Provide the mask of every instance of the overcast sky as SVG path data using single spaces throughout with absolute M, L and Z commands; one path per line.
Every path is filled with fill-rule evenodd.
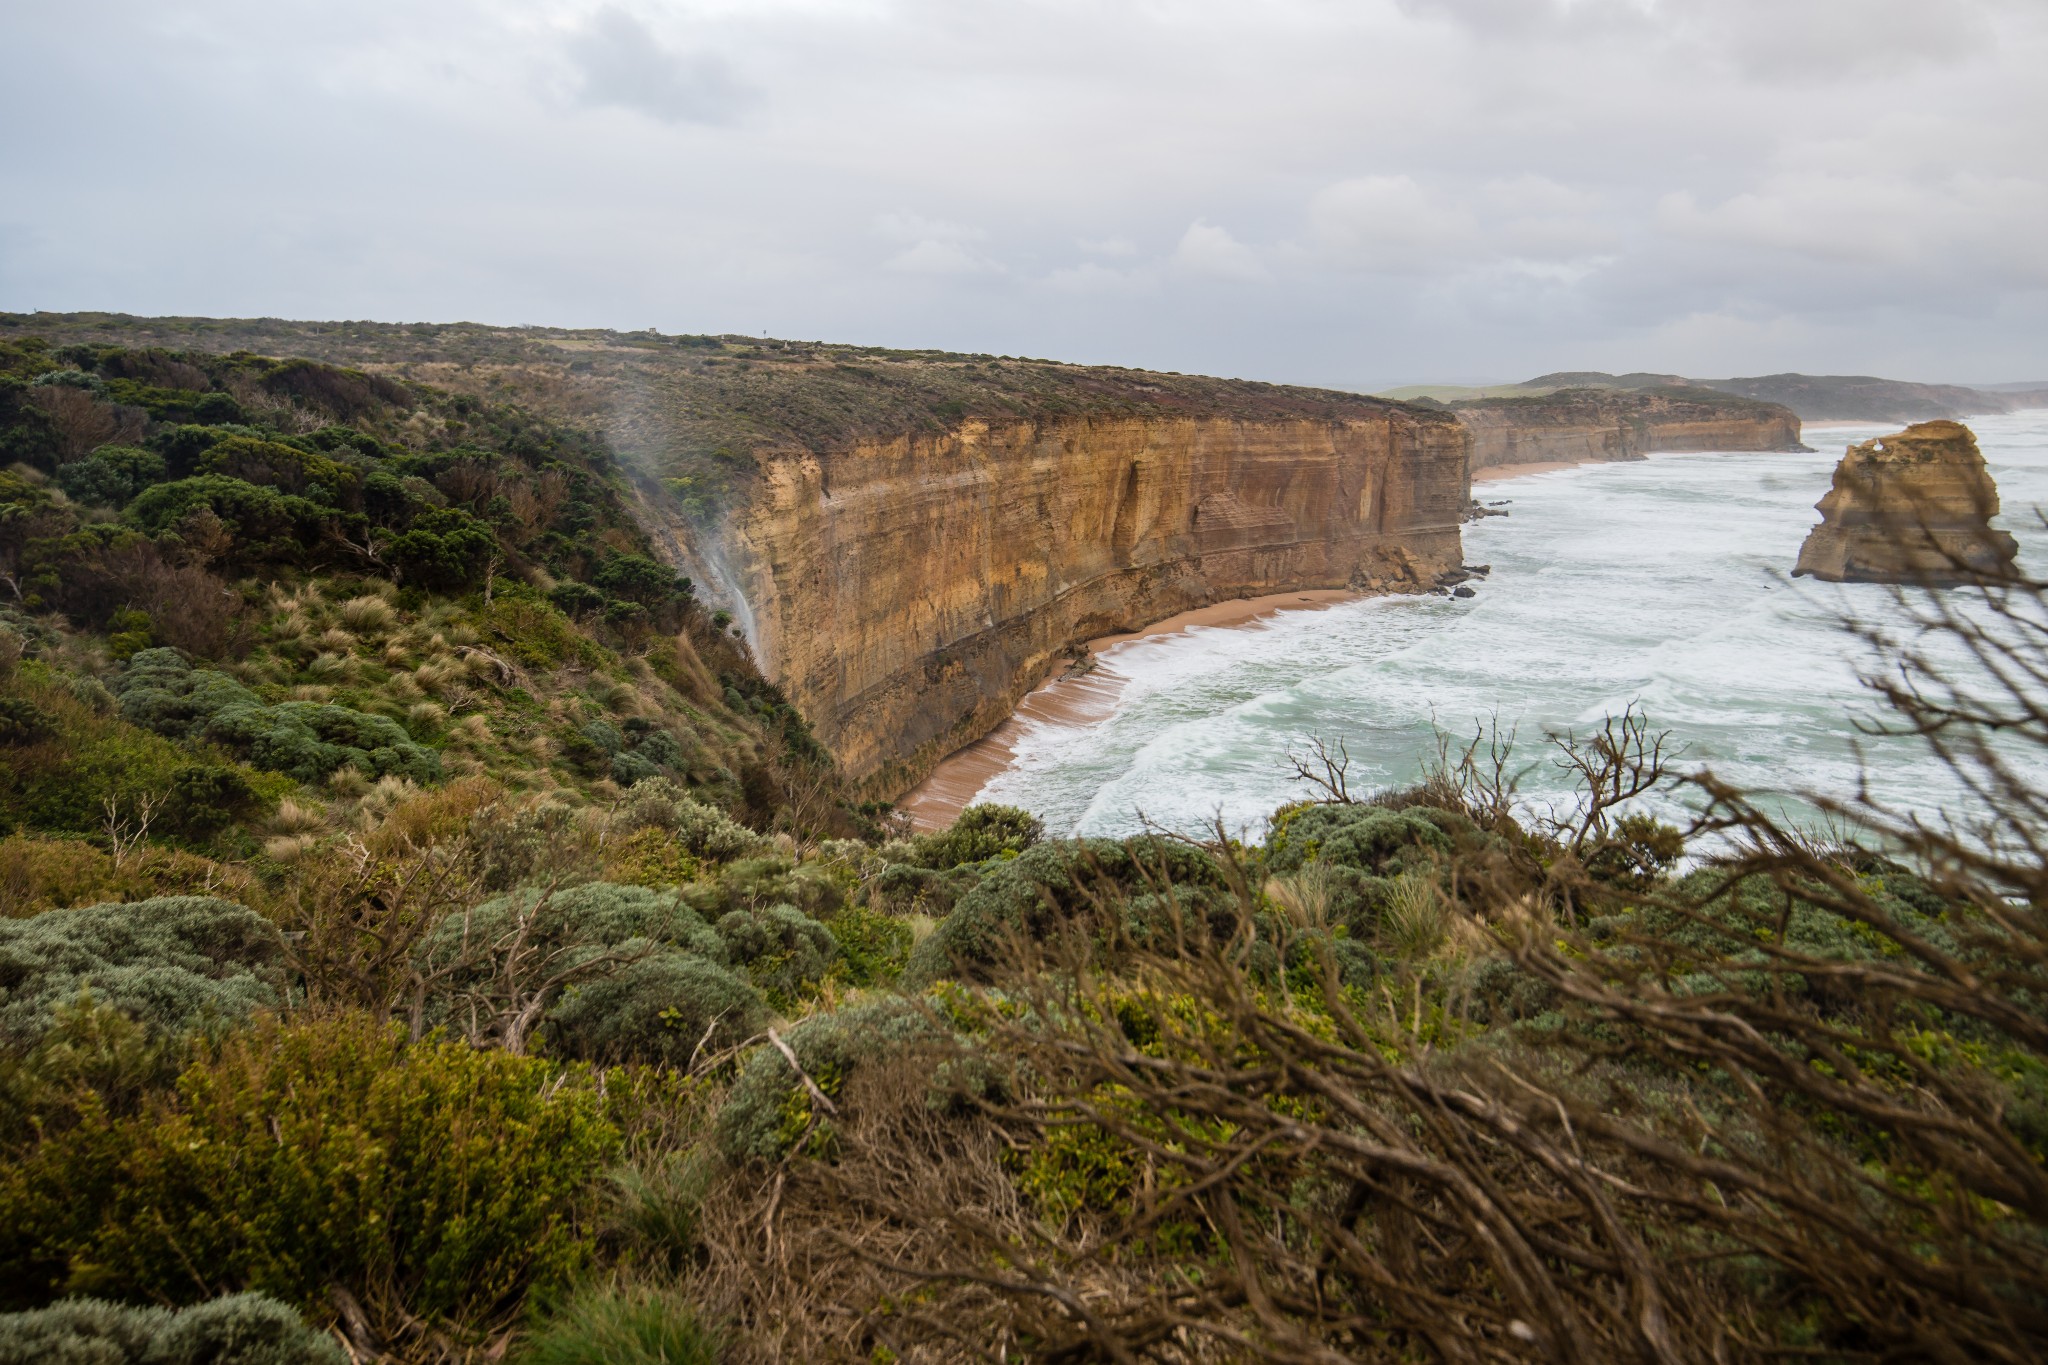
M 2048 0 L 449 0 L 65 0 L 0 0 L 0 308 L 650 327 L 951 348 L 1370 388 L 1417 381 L 1510 380 L 1557 368 L 1654 369 L 1714 377 L 1789 369 L 1985 382 L 2048 378 Z

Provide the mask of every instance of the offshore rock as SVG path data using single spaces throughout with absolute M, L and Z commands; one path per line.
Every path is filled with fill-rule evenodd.
M 2018 546 L 2012 536 L 1988 524 L 1999 509 L 1998 493 L 1971 431 L 1959 422 L 1942 420 L 1913 424 L 1902 432 L 1851 446 L 1835 470 L 1831 489 L 1816 505 L 1824 521 L 1807 536 L 1793 573 L 1827 580 L 1944 586 L 2001 579 L 2009 574 Z

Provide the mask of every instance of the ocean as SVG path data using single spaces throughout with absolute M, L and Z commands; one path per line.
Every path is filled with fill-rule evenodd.
M 1121 685 L 1108 716 L 1088 723 L 1027 721 L 1014 738 L 1014 759 L 976 798 L 1029 808 L 1056 834 L 1121 835 L 1150 825 L 1191 832 L 1223 825 L 1255 836 L 1276 806 L 1310 795 L 1287 761 L 1317 736 L 1348 749 L 1354 791 L 1413 784 L 1437 751 L 1438 730 L 1466 738 L 1480 725 L 1515 732 L 1521 794 L 1533 806 L 1558 805 L 1570 791 L 1545 734 L 1594 727 L 1634 702 L 1683 749 L 1681 767 L 1706 767 L 1804 818 L 1803 792 L 1847 799 L 1860 788 L 1903 810 L 1965 813 L 1968 798 L 1918 741 L 1863 732 L 1879 710 L 1858 678 L 1871 656 L 1842 626 L 1846 617 L 1909 631 L 1912 617 L 1885 586 L 1824 584 L 1787 577 L 1845 444 L 1898 429 L 1895 425 L 1808 427 L 1813 454 L 1674 454 L 1475 484 L 1475 496 L 1508 512 L 1465 527 L 1466 563 L 1492 566 L 1471 600 L 1432 596 L 1368 599 L 1112 646 L 1100 662 Z M 2048 577 L 2048 535 L 2034 509 L 2048 507 L 2048 411 L 1972 419 L 2027 570 Z M 1679 816 L 1683 793 L 1659 797 L 1666 817 Z

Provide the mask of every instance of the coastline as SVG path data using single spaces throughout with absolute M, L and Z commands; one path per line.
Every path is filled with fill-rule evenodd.
M 1015 757 L 1016 742 L 1031 724 L 1087 724 L 1109 716 L 1129 679 L 1115 670 L 1112 654 L 1121 646 L 1181 634 L 1196 628 L 1226 629 L 1246 626 L 1284 612 L 1325 610 L 1332 605 L 1376 595 L 1344 589 L 1309 589 L 1227 601 L 1177 614 L 1139 631 L 1102 636 L 1085 643 L 1094 665 L 1083 671 L 1062 673 L 1038 685 L 994 731 L 944 758 L 925 779 L 896 802 L 919 833 L 947 827 Z
M 1470 478 L 1474 485 L 1564 470 L 1588 464 L 1619 462 L 1588 459 L 1580 460 L 1533 462 L 1490 466 L 1471 473 Z

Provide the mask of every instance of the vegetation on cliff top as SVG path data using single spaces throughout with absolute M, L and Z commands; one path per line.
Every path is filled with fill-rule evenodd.
M 512 403 L 555 420 L 602 430 L 645 482 L 666 488 L 686 515 L 700 520 L 719 509 L 765 450 L 799 448 L 828 453 L 864 439 L 942 434 L 966 419 L 1040 421 L 1079 417 L 1180 416 L 1327 421 L 1407 415 L 1407 420 L 1442 420 L 1406 406 L 1352 393 L 1022 358 L 751 338 L 450 324 L 300 323 L 269 319 L 151 319 L 108 314 L 0 314 L 0 338 L 29 330 L 57 341 L 300 355 L 497 404 Z

